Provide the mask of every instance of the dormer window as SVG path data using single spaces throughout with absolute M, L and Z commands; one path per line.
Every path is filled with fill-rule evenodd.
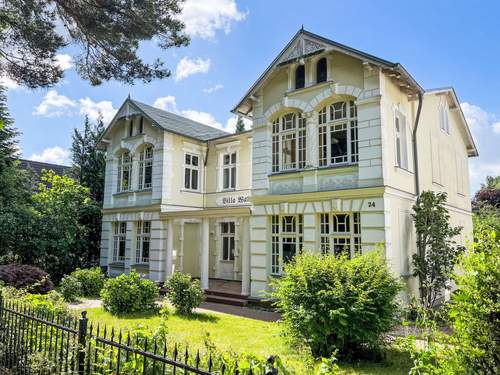
M 295 73 L 295 89 L 305 88 L 305 67 L 304 65 L 300 65 L 296 68 Z
M 316 82 L 318 83 L 325 82 L 327 79 L 327 60 L 326 58 L 322 58 L 317 62 L 316 67 Z

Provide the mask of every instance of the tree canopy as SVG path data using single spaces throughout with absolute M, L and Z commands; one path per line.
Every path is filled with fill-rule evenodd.
M 0 9 L 0 73 L 29 88 L 52 86 L 63 77 L 63 71 L 56 61 L 56 53 L 63 48 L 72 45 L 76 52 L 74 58 L 76 69 L 80 76 L 95 86 L 112 79 L 132 84 L 135 80 L 149 82 L 154 79 L 168 77 L 171 73 L 158 58 L 150 63 L 144 62 L 138 53 L 141 42 L 154 40 L 163 49 L 188 45 L 190 39 L 183 31 L 185 26 L 179 18 L 183 0 L 34 0 L 4 0 Z

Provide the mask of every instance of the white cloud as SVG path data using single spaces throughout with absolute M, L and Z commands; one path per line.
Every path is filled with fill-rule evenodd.
M 211 63 L 210 59 L 206 59 L 204 60 L 200 58 L 192 59 L 187 57 L 183 57 L 177 65 L 174 79 L 177 81 L 184 79 L 191 75 L 199 73 L 205 73 L 209 70 Z
M 80 108 L 80 114 L 88 116 L 91 120 L 95 121 L 98 119 L 100 112 L 102 115 L 104 124 L 108 124 L 114 116 L 117 110 L 113 106 L 111 101 L 105 101 L 95 102 L 87 97 L 79 100 Z
M 54 146 L 56 147 L 47 148 L 42 151 L 42 153 L 38 154 L 35 153 L 31 155 L 30 160 L 58 164 L 68 165 L 70 162 L 70 154 L 69 150 L 63 148 L 58 146 Z
M 161 97 L 157 98 L 154 103 L 153 106 L 160 109 L 176 113 L 177 112 L 176 98 L 173 96 L 168 95 L 170 96 Z
M 229 132 L 234 133 L 236 129 L 237 119 L 237 117 L 235 116 L 228 118 L 226 125 L 225 130 Z M 242 118 L 245 126 L 245 130 L 249 130 L 251 127 L 252 122 L 249 120 L 245 118 Z
M 465 102 L 461 103 L 461 107 L 468 124 L 473 132 L 476 133 L 488 126 L 490 115 L 484 110 L 480 107 L 476 105 Z
M 221 84 L 215 84 L 217 85 L 208 88 L 204 88 L 203 91 L 205 93 L 206 93 L 210 94 L 219 90 L 223 88 L 224 86 Z
M 13 90 L 19 88 L 19 84 L 15 81 L 8 77 L 4 75 L 2 76 L 0 76 L 0 86 L 1 86 L 8 90 Z
M 500 134 L 500 121 L 498 122 L 493 123 L 492 128 L 493 126 L 493 131 L 498 134 Z
M 214 116 L 209 113 L 190 109 L 186 110 L 181 110 L 181 115 L 190 119 L 219 129 L 224 130 L 222 124 L 217 121 L 214 117 Z
M 68 113 L 68 109 L 76 107 L 76 102 L 63 95 L 58 94 L 56 90 L 49 90 L 42 101 L 35 109 L 32 115 L 37 115 L 41 116 L 50 117 L 60 116 Z
M 56 64 L 57 65 L 63 70 L 65 70 L 69 69 L 73 67 L 73 61 L 71 56 L 67 54 L 59 54 L 55 56 Z
M 237 7 L 235 0 L 187 0 L 184 5 L 181 17 L 186 26 L 186 33 L 193 37 L 199 37 L 205 39 L 213 39 L 217 30 L 222 30 L 227 34 L 230 32 L 232 23 L 244 20 L 247 16 L 247 12 L 241 12 Z

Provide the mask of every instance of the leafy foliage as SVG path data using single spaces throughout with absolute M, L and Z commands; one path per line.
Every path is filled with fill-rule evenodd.
M 494 176 L 487 176 L 486 181 L 476 193 L 473 201 L 473 205 L 474 211 L 480 210 L 484 206 L 493 208 L 500 209 L 500 176 L 492 177 Z
M 18 289 L 24 289 L 33 293 L 46 293 L 53 289 L 54 287 L 49 275 L 44 271 L 37 267 L 24 264 L 9 264 L 7 265 L 0 265 L 0 279 L 5 285 L 14 287 Z
M 200 286 L 200 282 L 196 279 L 192 280 L 190 275 L 179 272 L 175 272 L 166 282 L 167 294 L 168 299 L 176 309 L 177 313 L 184 315 L 191 314 L 195 308 L 199 306 L 203 300 L 204 293 Z
M 430 191 L 425 191 L 420 194 L 414 206 L 412 215 L 415 225 L 417 236 L 417 252 L 413 257 L 414 276 L 418 277 L 420 289 L 420 298 L 422 306 L 429 310 L 434 307 L 438 298 L 444 289 L 450 289 L 449 282 L 457 256 L 463 251 L 463 247 L 457 246 L 453 238 L 461 233 L 462 227 L 452 227 L 449 222 L 449 215 L 445 205 L 447 197 L 446 193 L 437 193 Z
M 104 286 L 105 280 L 105 276 L 99 266 L 88 269 L 77 269 L 71 273 L 71 276 L 81 283 L 81 292 L 80 296 L 89 297 L 99 297 L 100 293 Z
M 283 277 L 273 280 L 273 288 L 272 297 L 276 298 L 276 305 L 282 313 L 283 319 L 290 333 L 310 346 L 313 355 L 318 356 L 329 357 L 337 350 L 340 357 L 353 356 L 363 348 L 372 348 L 377 346 L 381 334 L 390 329 L 394 322 L 394 316 L 397 308 L 395 298 L 401 286 L 390 273 L 386 263 L 379 252 L 375 251 L 350 259 L 343 257 L 305 253 L 295 257 L 293 261 L 286 265 Z
M 67 302 L 73 302 L 77 301 L 82 294 L 82 284 L 78 279 L 71 275 L 65 275 L 61 280 L 59 286 L 59 290 L 62 295 Z
M 236 133 L 239 133 L 245 131 L 245 125 L 241 116 L 238 116 L 237 122 L 236 125 Z
M 113 314 L 129 313 L 134 312 L 149 311 L 155 309 L 155 302 L 159 295 L 159 288 L 153 281 L 146 279 L 141 279 L 140 275 L 134 271 L 129 274 L 121 274 L 120 276 L 106 280 L 104 287 L 101 292 L 101 296 L 104 308 Z
M 155 0 L 133 1 L 110 0 L 105 2 L 94 0 L 53 1 L 45 0 L 27 1 L 5 0 L 0 10 L 0 71 L 4 72 L 13 80 L 30 88 L 50 86 L 58 82 L 63 77 L 63 70 L 57 63 L 56 52 L 69 44 L 76 46 L 79 52 L 74 56 L 76 69 L 80 76 L 94 85 L 113 79 L 132 84 L 136 79 L 148 82 L 156 78 L 167 78 L 171 74 L 158 59 L 151 63 L 145 63 L 138 55 L 138 50 L 142 41 L 156 40 L 161 49 L 184 46 L 189 43 L 189 39 L 183 32 L 184 25 L 179 19 L 181 0 Z

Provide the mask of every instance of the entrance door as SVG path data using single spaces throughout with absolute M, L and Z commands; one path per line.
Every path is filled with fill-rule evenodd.
M 229 222 L 220 222 L 220 231 L 221 239 L 220 237 L 219 256 L 219 273 L 218 277 L 222 279 L 230 280 L 234 280 L 235 244 L 235 224 L 234 220 Z
M 183 251 L 184 255 L 183 262 L 183 273 L 189 273 L 193 277 L 200 277 L 200 255 L 201 247 L 200 228 L 200 224 L 196 223 L 184 223 L 184 247 Z

